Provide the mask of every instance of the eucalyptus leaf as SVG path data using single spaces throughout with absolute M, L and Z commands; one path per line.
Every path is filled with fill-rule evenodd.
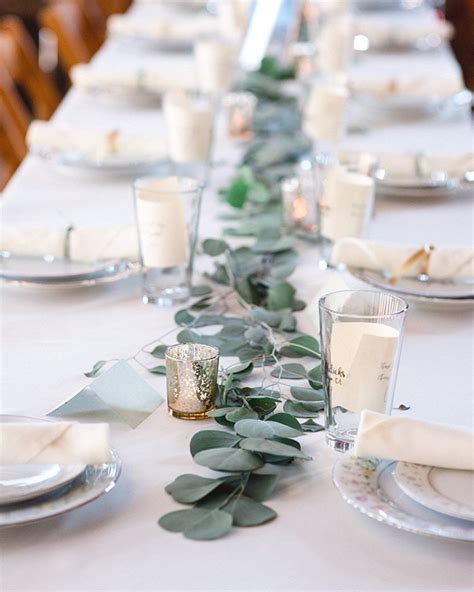
M 325 430 L 324 426 L 319 424 L 315 422 L 311 419 L 310 419 L 305 422 L 301 424 L 302 427 L 305 432 L 317 432 Z
M 187 311 L 188 310 L 183 309 L 178 311 L 175 315 L 174 319 L 176 324 L 179 325 L 190 325 L 195 319 L 196 318 Z
M 229 247 L 227 243 L 223 240 L 211 239 L 207 239 L 203 241 L 202 246 L 204 253 L 213 257 L 223 254 Z
M 253 419 L 244 419 L 237 422 L 234 427 L 235 432 L 241 436 L 247 437 L 260 438 L 270 438 L 276 434 L 269 423 L 261 420 Z
M 203 498 L 223 484 L 223 479 L 208 479 L 197 475 L 189 474 L 185 474 L 180 476 L 172 483 L 164 489 L 172 496 L 174 500 L 180 503 L 189 504 L 194 503 Z
M 230 502 L 231 512 L 234 526 L 247 527 L 256 526 L 267 522 L 277 517 L 276 512 L 270 508 L 246 496 L 241 496 L 234 503 Z M 225 512 L 228 508 L 224 508 Z
M 98 375 L 101 370 L 107 363 L 107 361 L 102 360 L 95 363 L 92 368 L 89 372 L 85 372 L 84 375 L 87 377 L 92 378 Z
M 301 425 L 298 421 L 294 416 L 287 413 L 280 412 L 273 415 L 269 418 L 272 422 L 277 422 L 290 427 L 298 431 L 302 431 Z
M 273 328 L 278 327 L 281 321 L 282 317 L 281 313 L 276 311 L 269 311 L 265 309 L 257 307 L 253 307 L 251 311 L 251 316 L 257 320 L 268 325 Z
M 291 387 L 290 391 L 292 395 L 296 400 L 306 402 L 324 402 L 324 392 L 321 390 L 316 390 L 311 388 L 295 387 Z
M 292 332 L 296 330 L 297 322 L 294 316 L 290 311 L 286 310 L 282 312 L 282 316 L 278 328 L 282 331 Z
M 277 366 L 271 371 L 271 375 L 278 378 L 285 379 L 289 379 L 294 380 L 307 378 L 307 372 L 305 368 L 302 364 L 292 363 L 288 363 Z
M 217 471 L 236 472 L 253 471 L 259 468 L 264 464 L 262 459 L 248 450 L 236 448 L 215 448 L 201 451 L 194 456 L 194 461 L 198 464 Z
M 190 452 L 193 457 L 198 453 L 203 450 L 214 448 L 229 447 L 229 448 L 235 445 L 240 441 L 239 437 L 226 431 L 212 430 L 206 430 L 195 433 L 190 442 Z
M 300 451 L 291 446 L 277 441 L 260 438 L 246 438 L 240 442 L 239 446 L 244 451 L 248 451 L 262 453 L 291 458 L 299 458 L 307 460 L 311 458 Z
M 166 367 L 163 365 L 159 365 L 151 368 L 148 368 L 148 371 L 151 373 L 159 375 L 166 375 Z
M 151 355 L 157 358 L 161 359 L 165 359 L 165 354 L 168 347 L 167 345 L 157 345 L 150 353 Z
M 280 353 L 291 357 L 295 355 L 298 356 L 307 356 L 316 358 L 320 358 L 320 349 L 318 341 L 313 336 L 306 335 L 296 337 L 289 341 L 286 347 L 281 348 Z
M 201 508 L 195 508 L 188 510 L 181 510 L 167 514 L 159 520 L 160 527 L 172 532 L 182 532 L 186 538 L 197 540 L 211 540 L 222 537 L 229 532 L 232 526 L 232 517 L 229 513 L 219 510 L 209 510 Z
M 243 419 L 255 419 L 259 416 L 256 412 L 246 407 L 239 407 L 241 408 L 236 408 L 226 414 L 225 417 L 228 421 L 235 423 Z
M 257 501 L 264 501 L 270 498 L 273 493 L 278 480 L 278 475 L 272 474 L 268 474 L 252 473 L 248 480 L 243 493 L 247 496 Z
M 225 416 L 228 412 L 233 410 L 237 408 L 236 407 L 232 407 L 228 406 L 230 407 L 220 407 L 209 412 L 208 415 L 210 417 L 215 417 L 213 418 Z
M 314 388 L 320 388 L 320 385 L 322 385 L 322 368 L 320 365 L 315 367 L 308 372 L 308 378 L 310 382 L 311 387 Z
M 308 418 L 318 417 L 319 412 L 324 409 L 324 402 L 302 402 L 286 400 L 283 408 L 285 412 L 295 416 L 295 417 Z
M 294 300 L 295 288 L 287 282 L 283 282 L 270 286 L 268 293 L 268 308 L 271 310 L 279 310 L 289 308 L 291 308 Z
M 294 428 L 279 422 L 275 422 L 271 420 L 271 418 L 265 422 L 273 431 L 273 435 L 279 437 L 290 438 L 301 437 L 303 434 L 298 426 L 297 430 Z
M 261 416 L 266 415 L 274 411 L 277 405 L 277 401 L 273 398 L 263 397 L 248 397 L 247 400 L 248 403 L 257 414 Z
M 192 286 L 191 291 L 191 296 L 194 297 L 201 297 L 212 293 L 212 287 L 206 284 L 199 284 L 201 285 L 196 285 Z

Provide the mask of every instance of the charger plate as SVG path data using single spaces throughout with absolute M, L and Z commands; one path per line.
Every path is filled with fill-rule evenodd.
M 398 461 L 395 472 L 395 479 L 402 490 L 414 500 L 435 511 L 457 518 L 474 521 L 474 471 L 446 469 Z
M 343 457 L 335 465 L 333 471 L 333 482 L 344 500 L 365 515 L 396 528 L 416 534 L 451 540 L 474 542 L 474 523 L 445 515 L 431 510 L 418 503 L 404 493 L 397 483 L 394 475 L 396 467 L 396 461 L 373 459 L 360 459 Z
M 387 292 L 391 292 L 412 302 L 431 306 L 435 308 L 448 308 L 469 309 L 474 307 L 474 284 L 466 282 L 439 281 L 426 278 L 400 278 L 395 286 L 390 284 L 388 275 L 382 272 L 352 267 L 348 267 L 347 271 L 359 281 Z
M 134 265 L 125 260 L 94 262 L 77 262 L 66 258 L 16 255 L 3 251 L 0 255 L 0 278 L 9 284 L 17 286 L 24 286 L 48 288 L 90 286 L 118 280 L 130 276 L 134 271 Z
M 112 460 L 108 463 L 97 465 L 87 465 L 84 471 L 71 483 L 52 492 L 29 501 L 12 505 L 0 507 L 0 528 L 12 527 L 35 522 L 65 513 L 87 504 L 108 492 L 114 487 L 120 475 L 121 469 L 121 461 L 117 452 L 113 449 L 111 450 Z

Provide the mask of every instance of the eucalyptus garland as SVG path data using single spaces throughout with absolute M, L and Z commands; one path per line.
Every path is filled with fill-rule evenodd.
M 294 164 L 310 147 L 302 133 L 295 100 L 284 93 L 282 83 L 292 72 L 280 69 L 274 61 L 264 60 L 260 72 L 248 76 L 240 82 L 240 87 L 258 94 L 259 104 L 254 126 L 255 138 L 247 144 L 241 165 L 228 186 L 221 191 L 222 200 L 232 208 L 221 217 L 231 225 L 225 228 L 224 235 L 254 237 L 253 244 L 233 248 L 227 241 L 220 238 L 207 238 L 201 245 L 202 252 L 213 259 L 213 270 L 205 275 L 217 287 L 199 286 L 193 287 L 193 296 L 198 297 L 191 306 L 176 313 L 175 322 L 179 328 L 176 339 L 179 343 L 200 343 L 217 347 L 222 358 L 231 357 L 239 360 L 219 371 L 216 409 L 209 414 L 221 428 L 198 431 L 190 441 L 190 452 L 196 464 L 224 474 L 220 477 L 207 478 L 194 474 L 180 475 L 165 489 L 177 502 L 191 507 L 165 514 L 159 521 L 160 526 L 171 532 L 181 532 L 186 538 L 204 540 L 220 538 L 233 528 L 261 525 L 275 518 L 276 512 L 263 503 L 274 494 L 280 472 L 271 472 L 269 468 L 311 459 L 303 452 L 299 439 L 307 433 L 323 430 L 323 426 L 315 421 L 324 407 L 319 342 L 312 336 L 298 332 L 295 313 L 306 307 L 288 280 L 297 265 L 299 255 L 294 248 L 295 237 L 280 234 L 281 219 L 279 181 L 293 171 Z M 140 350 L 157 359 L 164 359 L 167 346 L 163 340 L 169 333 Z M 96 376 L 107 361 L 98 361 L 86 376 Z M 165 365 L 145 366 L 153 374 L 166 374 Z M 293 360 L 306 358 L 305 365 Z M 254 385 L 246 386 L 249 378 Z

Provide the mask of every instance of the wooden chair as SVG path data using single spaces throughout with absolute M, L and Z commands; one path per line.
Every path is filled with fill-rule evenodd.
M 34 118 L 43 119 L 48 119 L 57 106 L 60 100 L 59 93 L 52 82 L 45 73 L 41 71 L 38 65 L 38 58 L 35 46 L 27 31 L 19 18 L 11 16 L 0 19 L 0 60 L 15 84 L 21 90 L 27 101 Z
M 97 3 L 106 17 L 110 16 L 112 14 L 125 12 L 129 7 L 131 3 L 131 0 L 97 0 Z
M 7 71 L 4 67 L 0 65 L 0 191 L 1 191 L 26 154 L 27 150 L 25 141 L 25 137 L 29 121 L 29 116 L 20 97 L 16 91 L 14 83 Z
M 62 0 L 50 4 L 39 12 L 39 20 L 42 26 L 53 31 L 57 38 L 59 58 L 62 66 L 68 72 L 75 64 L 87 62 L 102 44 L 105 34 L 105 18 L 101 27 L 101 14 L 90 0 Z

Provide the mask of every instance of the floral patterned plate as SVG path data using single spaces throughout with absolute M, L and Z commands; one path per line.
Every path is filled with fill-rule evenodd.
M 468 521 L 455 518 L 433 511 L 420 504 L 404 493 L 395 480 L 396 462 L 376 459 L 363 459 L 344 457 L 337 462 L 333 470 L 333 480 L 336 487 L 347 502 L 364 514 L 378 521 L 403 530 L 422 535 L 454 540 L 474 542 L 474 524 Z
M 402 490 L 414 500 L 435 511 L 457 518 L 474 521 L 474 471 L 469 471 L 446 469 L 398 461 L 395 472 L 395 479 Z

